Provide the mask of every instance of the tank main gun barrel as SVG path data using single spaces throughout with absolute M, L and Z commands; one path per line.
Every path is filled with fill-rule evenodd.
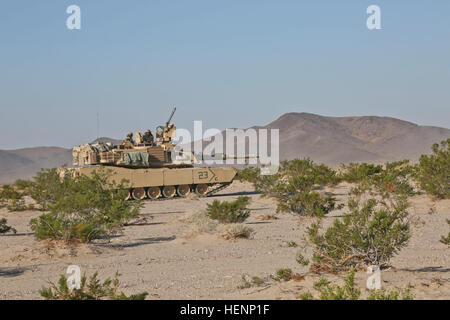
M 200 154 L 199 158 L 205 160 L 216 160 L 220 159 L 224 160 L 229 159 L 243 159 L 260 158 L 258 157 L 260 156 L 256 155 L 249 154 L 241 156 L 235 155 L 231 155 L 220 153 L 212 155 L 210 155 Z
M 243 156 L 241 156 L 230 154 L 222 154 L 222 158 L 223 160 L 230 159 L 244 159 L 259 158 L 259 156 L 257 155 L 247 154 Z

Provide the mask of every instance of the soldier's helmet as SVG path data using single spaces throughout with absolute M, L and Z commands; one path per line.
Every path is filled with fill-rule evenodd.
M 147 135 L 150 135 L 151 133 L 151 131 L 149 129 L 145 131 L 146 136 Z

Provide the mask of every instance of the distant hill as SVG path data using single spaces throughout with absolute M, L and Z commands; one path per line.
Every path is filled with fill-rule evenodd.
M 0 183 L 11 183 L 17 179 L 30 178 L 42 168 L 48 168 L 59 167 L 65 164 L 70 165 L 72 162 L 72 151 L 68 149 L 56 147 L 36 147 L 34 148 L 30 148 L 14 150 L 0 150 Z
M 13 182 L 18 179 L 27 179 L 31 178 L 42 168 L 51 168 L 60 167 L 64 165 L 70 166 L 72 163 L 72 150 L 58 147 L 37 147 L 33 148 L 29 148 L 13 150 L 0 150 L 0 184 L 9 183 Z M 105 137 L 95 139 L 92 143 L 100 142 L 116 144 L 119 144 L 123 141 Z
M 393 118 L 372 116 L 350 117 L 329 117 L 306 113 L 287 113 L 265 126 L 254 126 L 253 129 L 279 129 L 280 160 L 308 157 L 317 162 L 334 166 L 342 163 L 357 162 L 367 162 L 376 163 L 406 159 L 417 160 L 421 154 L 428 154 L 433 143 L 441 141 L 450 137 L 450 129 L 427 126 L 422 126 L 409 122 Z M 223 150 L 228 154 L 236 154 L 236 150 Z M 248 151 L 248 144 L 246 141 L 246 153 L 253 153 Z M 203 141 L 203 147 L 210 143 Z
M 393 118 L 372 116 L 352 117 L 329 117 L 306 113 L 287 113 L 265 126 L 254 126 L 255 129 L 268 129 L 275 128 L 280 130 L 280 159 L 288 159 L 308 157 L 317 162 L 333 165 L 352 162 L 369 162 L 373 163 L 406 159 L 417 160 L 421 154 L 429 154 L 432 143 L 439 142 L 450 137 L 450 129 L 428 126 L 422 126 L 409 122 Z M 60 167 L 64 164 L 70 165 L 72 161 L 71 150 L 57 147 L 39 147 L 16 150 L 0 150 L 0 183 L 8 183 L 20 178 L 29 178 L 42 168 Z M 103 137 L 94 141 L 110 142 L 114 144 L 120 144 L 120 140 Z M 235 153 L 231 150 L 226 153 Z
M 287 113 L 266 126 L 259 128 L 280 128 L 280 155 L 282 159 L 290 159 L 298 157 L 310 157 L 312 160 L 330 165 L 353 162 L 381 162 L 405 159 L 417 160 L 421 154 L 428 154 L 433 143 L 441 141 L 450 137 L 450 129 L 428 126 L 421 126 L 410 122 L 388 117 L 367 116 L 355 117 L 328 117 L 305 113 Z
M 104 143 L 112 143 L 114 145 L 118 145 L 122 143 L 122 140 L 113 139 L 113 138 L 104 137 L 100 137 L 91 142 L 91 144 L 94 144 L 99 142 Z

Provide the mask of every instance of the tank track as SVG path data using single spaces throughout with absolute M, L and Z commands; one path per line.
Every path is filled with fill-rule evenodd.
M 202 195 L 197 194 L 198 197 L 201 198 L 205 198 L 217 193 L 226 188 L 232 184 L 232 182 L 228 182 L 226 183 L 222 183 L 218 186 L 215 188 L 207 192 L 206 194 Z M 151 199 L 147 197 L 141 201 L 167 201 L 169 200 L 182 199 L 186 197 L 175 196 L 170 198 L 160 197 L 156 199 Z

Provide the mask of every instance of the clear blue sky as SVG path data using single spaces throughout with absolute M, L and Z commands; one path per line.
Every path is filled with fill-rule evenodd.
M 70 147 L 96 139 L 96 113 L 100 112 L 100 135 L 120 138 L 130 131 L 152 129 L 166 121 L 172 104 L 178 108 L 174 119 L 177 126 L 191 129 L 195 120 L 203 120 L 206 128 L 244 127 L 267 124 L 286 112 L 307 112 L 333 116 L 377 115 L 395 117 L 425 125 L 450 127 L 450 0 L 418 1 L 345 0 L 339 1 L 187 0 L 119 0 L 49 0 L 43 1 L 3 0 L 0 6 L 0 149 L 47 145 Z M 366 7 L 374 3 L 381 7 L 382 30 L 369 31 L 366 27 Z M 67 30 L 66 25 L 66 8 L 72 4 L 81 6 L 81 30 Z

